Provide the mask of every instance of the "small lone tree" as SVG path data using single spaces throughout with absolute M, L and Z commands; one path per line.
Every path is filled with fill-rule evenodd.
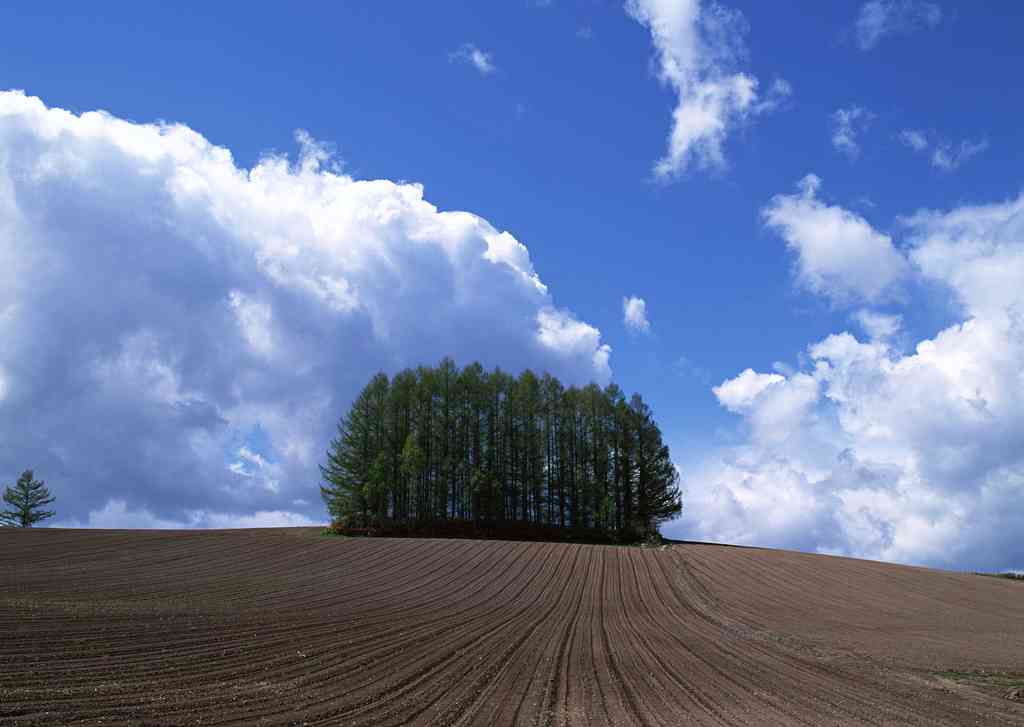
M 31 527 L 36 523 L 53 516 L 55 512 L 41 509 L 47 505 L 53 503 L 55 499 L 45 486 L 44 482 L 34 480 L 33 470 L 27 470 L 22 473 L 15 485 L 6 487 L 2 499 L 13 508 L 0 513 L 0 525 L 7 527 L 19 527 L 26 528 Z

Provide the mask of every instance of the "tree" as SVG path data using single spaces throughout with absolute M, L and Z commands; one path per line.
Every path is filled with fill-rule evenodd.
M 618 386 L 564 387 L 555 377 L 524 370 L 517 378 L 499 369 L 487 372 L 477 362 L 460 370 L 450 358 L 436 366 L 398 372 L 392 379 L 381 373 L 373 377 L 341 420 L 322 469 L 322 495 L 334 520 L 350 527 L 405 525 L 432 527 L 447 520 L 511 528 L 532 527 L 593 531 L 614 539 L 633 540 L 655 532 L 659 524 L 677 515 L 681 508 L 676 470 L 649 408 L 637 394 L 628 403 Z
M 338 424 L 336 438 L 331 441 L 327 454 L 327 463 L 319 468 L 325 485 L 321 486 L 321 493 L 332 519 L 364 527 L 368 525 L 370 506 L 368 496 L 377 452 L 374 437 L 374 398 L 381 384 L 376 376 L 359 395 L 348 414 Z
M 418 445 L 414 434 L 410 433 L 407 437 L 401 453 L 401 471 L 409 481 L 416 482 L 426 468 L 426 462 L 424 454 L 422 450 Z
M 660 430 L 654 420 L 650 409 L 638 394 L 634 394 L 629 405 L 632 421 L 633 437 L 636 444 L 636 491 L 637 495 L 636 520 L 640 534 L 645 536 L 657 533 L 658 525 L 679 515 L 682 508 L 678 484 L 679 480 L 677 470 L 671 460 L 668 447 L 663 444 Z
M 13 487 L 6 487 L 3 496 L 3 500 L 14 508 L 0 512 L 0 524 L 6 527 L 17 527 L 26 528 L 31 527 L 36 523 L 54 516 L 55 512 L 41 509 L 47 505 L 53 503 L 55 499 L 46 487 L 43 481 L 34 480 L 34 474 L 32 470 L 25 470 Z
M 337 428 L 338 436 L 330 444 L 327 454 L 327 463 L 320 467 L 323 484 L 320 490 L 332 520 L 350 523 L 360 509 L 360 489 L 358 467 L 356 457 L 355 435 L 352 427 L 354 410 L 339 423 Z

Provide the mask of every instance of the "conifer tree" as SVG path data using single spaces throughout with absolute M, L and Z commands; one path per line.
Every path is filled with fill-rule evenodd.
M 391 380 L 381 373 L 372 378 L 341 420 L 323 466 L 321 492 L 333 519 L 350 527 L 397 525 L 431 527 L 448 519 L 493 527 L 555 527 L 631 541 L 657 532 L 658 525 L 680 513 L 678 475 L 649 408 L 637 394 L 628 403 L 618 386 L 565 387 L 554 377 L 525 370 L 517 378 L 498 369 L 487 373 L 477 362 L 460 370 L 450 358 L 436 366 L 398 372 Z
M 34 480 L 34 474 L 32 470 L 25 470 L 13 486 L 6 487 L 3 496 L 3 501 L 10 505 L 12 509 L 0 512 L 0 525 L 7 527 L 15 527 L 28 528 L 41 521 L 53 516 L 55 512 L 41 509 L 56 501 L 42 481 Z
M 636 446 L 637 498 L 636 517 L 638 533 L 645 536 L 657 532 L 658 525 L 678 515 L 682 511 L 678 487 L 678 474 L 669 454 L 668 447 L 663 444 L 660 431 L 649 408 L 638 394 L 634 394 L 630 403 Z
M 371 476 L 376 454 L 372 423 L 375 377 L 357 398 L 348 414 L 338 424 L 336 437 L 329 445 L 326 464 L 320 467 L 322 478 L 325 484 L 321 486 L 321 493 L 332 519 L 347 522 L 353 525 L 364 526 L 368 524 L 370 507 L 368 497 L 371 484 Z

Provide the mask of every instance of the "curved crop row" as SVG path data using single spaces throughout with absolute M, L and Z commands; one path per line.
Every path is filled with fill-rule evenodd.
M 342 540 L 319 537 L 310 529 L 224 532 L 9 531 L 0 534 L 0 722 L 18 725 L 86 723 L 227 724 L 673 725 L 966 724 L 1024 724 L 1024 717 L 1012 702 L 993 703 L 985 694 L 952 695 L 942 691 L 914 654 L 959 653 L 971 663 L 1013 667 L 1020 651 L 973 648 L 943 628 L 956 618 L 984 645 L 988 628 L 1004 627 L 1023 614 L 998 609 L 1001 590 L 1020 586 L 985 578 L 981 595 L 948 595 L 952 574 L 777 552 L 693 545 L 656 550 L 575 544 L 421 540 Z M 835 627 L 829 609 L 858 628 L 888 613 L 892 641 L 910 622 L 933 629 L 920 635 L 925 646 L 895 654 Z M 892 598 L 900 588 L 910 610 L 898 615 Z

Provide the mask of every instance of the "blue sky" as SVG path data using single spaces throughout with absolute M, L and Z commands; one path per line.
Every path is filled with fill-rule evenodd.
M 1024 551 L 1008 539 L 965 536 L 980 517 L 1020 519 L 1024 447 L 1013 405 L 1020 399 L 1019 331 L 1003 324 L 1018 302 L 1010 291 L 996 305 L 977 292 L 1008 284 L 993 269 L 1013 270 L 1024 240 L 1018 212 L 1022 144 L 1019 29 L 1024 12 L 943 1 L 699 3 L 694 0 L 637 0 L 629 2 L 325 3 L 286 14 L 275 8 L 224 3 L 177 7 L 8 3 L 0 11 L 7 39 L 0 57 L 0 89 L 19 89 L 49 110 L 9 111 L 3 160 L 16 191 L 8 208 L 8 257 L 30 268 L 25 240 L 60 259 L 77 260 L 84 247 L 108 244 L 111 267 L 94 266 L 97 276 L 130 275 L 144 257 L 143 289 L 127 289 L 74 327 L 79 340 L 55 379 L 82 387 L 70 370 L 114 370 L 129 359 L 172 382 L 201 421 L 158 436 L 147 418 L 124 427 L 151 433 L 135 454 L 172 439 L 167 468 L 206 483 L 176 500 L 175 485 L 139 470 L 113 495 L 98 485 L 125 463 L 112 456 L 96 472 L 31 436 L 0 448 L 0 474 L 8 480 L 32 463 L 63 498 L 65 523 L 216 524 L 322 518 L 306 451 L 322 451 L 324 422 L 336 417 L 365 373 L 439 358 L 438 341 L 459 341 L 457 356 L 505 366 L 550 368 L 571 379 L 607 376 L 650 400 L 687 482 L 688 514 L 670 533 L 944 565 L 1021 567 Z M 108 112 L 107 121 L 182 124 L 229 153 L 241 171 L 286 154 L 297 171 L 304 157 L 347 179 L 422 183 L 424 199 L 438 209 L 470 211 L 528 248 L 525 277 L 535 272 L 547 290 L 467 301 L 455 282 L 464 262 L 412 256 L 416 296 L 375 303 L 370 290 L 388 291 L 364 264 L 348 277 L 355 303 L 310 313 L 300 295 L 275 292 L 309 282 L 302 272 L 233 278 L 239 259 L 267 260 L 234 242 L 259 238 L 268 223 L 208 194 L 203 220 L 146 196 L 145 175 L 44 134 L 38 120 L 54 109 Z M 241 321 L 272 319 L 310 348 L 327 335 L 315 372 L 265 356 L 251 390 L 218 369 L 229 357 L 211 361 L 163 331 L 187 329 L 183 316 L 219 312 L 190 303 L 197 280 Z M 992 419 L 958 431 L 926 432 L 910 424 L 919 408 L 876 409 L 908 385 L 891 379 L 903 363 L 940 376 L 924 393 L 949 405 L 931 413 L 958 421 L 966 401 L 987 401 Z M 918 344 L 973 319 L 993 325 L 1003 355 L 962 365 L 995 389 L 966 385 L 962 370 L 915 357 Z M 753 97 L 727 96 L 718 134 L 700 136 L 673 160 L 668 135 L 695 118 L 686 100 L 753 82 Z M 28 191 L 17 186 L 54 149 L 96 165 L 82 178 Z M 564 313 L 557 341 L 524 353 L 522 322 L 549 308 Z M 40 406 L 41 386 L 22 385 L 0 353 L 8 394 L 0 403 L 0 429 L 12 426 L 16 403 Z M 216 457 L 196 458 L 198 436 L 249 478 L 267 482 L 258 493 L 217 484 Z M 301 393 L 329 375 L 339 382 L 319 413 L 298 424 Z M 417 304 L 455 295 L 452 313 L 412 331 Z M 815 355 L 810 348 L 845 331 L 867 349 Z M 622 319 L 627 295 L 644 299 L 649 330 L 632 330 Z M 401 268 L 409 226 L 378 240 Z M 104 417 L 131 409 L 132 394 L 92 401 Z M 52 316 L 18 323 L 18 333 L 71 322 L 58 308 Z M 286 226 L 273 243 L 304 245 L 302 227 Z M 193 259 L 179 250 L 201 238 L 218 250 Z M 297 183 L 288 188 L 298 216 L 311 186 Z M 928 468 L 950 451 L 956 462 L 939 472 Z M 600 346 L 611 346 L 606 369 L 593 362 Z M 865 319 L 896 330 L 872 336 Z M 486 276 L 470 287 L 475 294 L 494 287 Z M 387 332 L 378 310 L 394 304 Z M 691 63 L 674 77 L 665 61 Z M 122 316 L 126 306 L 160 313 Z M 156 226 L 151 248 L 136 241 Z M 74 481 L 98 483 L 75 494 Z

